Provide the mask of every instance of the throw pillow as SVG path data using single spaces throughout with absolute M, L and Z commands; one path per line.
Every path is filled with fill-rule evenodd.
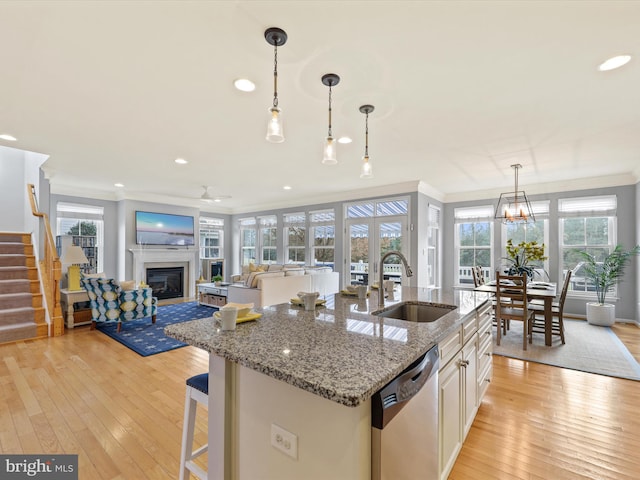
M 136 284 L 134 280 L 130 280 L 132 281 L 122 281 L 120 282 L 120 286 L 123 291 L 128 291 L 137 289 L 136 288 Z
M 258 265 L 257 267 L 254 263 L 250 263 L 249 266 L 249 271 L 250 273 L 259 272 L 263 272 L 265 271 L 265 267 L 262 265 Z

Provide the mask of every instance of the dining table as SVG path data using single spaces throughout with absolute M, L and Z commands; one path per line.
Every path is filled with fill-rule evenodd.
M 553 316 L 552 307 L 553 301 L 556 297 L 557 293 L 557 284 L 553 282 L 534 282 L 527 282 L 527 295 L 528 301 L 535 300 L 542 300 L 544 307 L 545 341 L 545 345 L 552 346 L 552 322 Z M 473 288 L 476 291 L 495 294 L 497 287 L 494 281 Z M 502 285 L 502 288 L 508 288 L 508 285 Z

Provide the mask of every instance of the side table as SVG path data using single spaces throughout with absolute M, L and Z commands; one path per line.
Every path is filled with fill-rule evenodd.
M 221 307 L 225 305 L 227 301 L 227 288 L 223 286 L 217 286 L 213 283 L 200 283 L 198 286 L 198 303 L 201 305 Z
M 91 320 L 77 323 L 74 322 L 74 303 L 89 301 L 88 293 L 84 289 L 82 290 L 71 291 L 66 289 L 60 289 L 60 301 L 62 310 L 66 313 L 65 319 L 67 328 L 73 328 L 76 326 L 90 324 Z

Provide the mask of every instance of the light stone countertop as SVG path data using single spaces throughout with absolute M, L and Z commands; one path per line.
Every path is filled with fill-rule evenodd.
M 259 320 L 238 324 L 235 331 L 222 331 L 218 320 L 208 318 L 171 325 L 165 328 L 166 335 L 269 376 L 341 404 L 354 407 L 366 400 L 440 340 L 450 333 L 489 298 L 488 294 L 456 289 L 443 290 L 403 287 L 400 293 L 397 288 L 393 300 L 385 299 L 386 308 L 401 301 L 422 301 L 458 306 L 451 312 L 432 323 L 417 323 L 374 316 L 369 313 L 377 311 L 377 290 L 373 290 L 367 301 L 339 294 L 328 296 L 326 305 L 309 312 L 298 306 L 283 304 L 255 309 L 263 314 Z

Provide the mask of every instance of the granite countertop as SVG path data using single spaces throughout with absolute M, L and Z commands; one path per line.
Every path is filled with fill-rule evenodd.
M 328 296 L 326 305 L 307 312 L 303 307 L 285 304 L 255 309 L 263 314 L 259 320 L 238 324 L 235 331 L 222 331 L 218 320 L 208 318 L 171 325 L 165 328 L 165 334 L 206 351 L 341 404 L 354 407 L 366 400 L 440 340 L 461 324 L 466 317 L 489 298 L 488 294 L 464 290 L 439 290 L 404 287 L 384 303 L 387 307 L 402 301 L 423 301 L 458 306 L 451 312 L 432 323 L 419 323 L 380 317 L 370 314 L 380 309 L 377 305 L 377 289 L 365 300 L 338 294 Z

